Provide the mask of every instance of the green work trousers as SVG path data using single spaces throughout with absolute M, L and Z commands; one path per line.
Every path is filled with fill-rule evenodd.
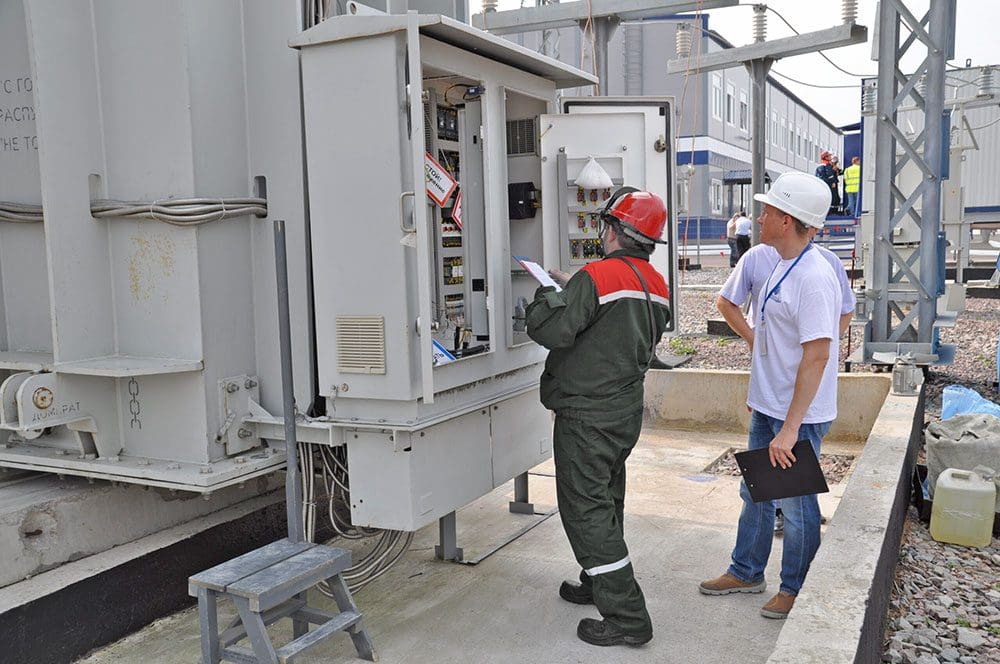
M 578 416 L 574 413 L 556 412 L 553 441 L 558 505 L 562 522 L 575 556 L 582 568 L 581 582 L 592 587 L 595 604 L 603 618 L 630 633 L 649 633 L 652 629 L 643 594 L 635 579 L 623 534 L 624 499 L 626 484 L 625 463 L 639 437 L 643 413 L 638 410 L 624 417 L 619 414 Z

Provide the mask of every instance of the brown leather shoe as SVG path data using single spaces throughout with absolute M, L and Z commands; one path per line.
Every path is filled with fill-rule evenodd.
M 766 588 L 766 582 L 762 580 L 756 583 L 745 583 L 728 572 L 719 577 L 701 582 L 699 586 L 699 590 L 702 594 L 711 595 L 723 595 L 735 593 L 762 593 Z
M 761 608 L 760 613 L 763 617 L 774 619 L 786 619 L 795 602 L 796 596 L 781 591 L 775 595 Z

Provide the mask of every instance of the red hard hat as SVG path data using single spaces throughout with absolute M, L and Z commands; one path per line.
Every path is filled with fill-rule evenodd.
M 602 215 L 613 217 L 621 224 L 625 233 L 640 242 L 666 243 L 661 237 L 667 218 L 667 211 L 662 199 L 654 193 L 627 188 L 622 188 L 612 196 Z

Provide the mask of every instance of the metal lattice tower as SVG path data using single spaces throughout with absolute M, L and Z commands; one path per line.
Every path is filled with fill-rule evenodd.
M 941 188 L 942 166 L 948 148 L 943 135 L 945 66 L 954 51 L 955 0 L 931 0 L 926 14 L 918 20 L 902 0 L 881 0 L 877 43 L 879 67 L 876 110 L 877 134 L 875 166 L 874 235 L 872 246 L 872 275 L 866 275 L 866 294 L 872 318 L 865 333 L 864 360 L 891 363 L 898 357 L 909 353 L 917 364 L 950 361 L 951 349 L 938 345 L 936 325 L 938 296 L 944 293 L 943 239 L 941 235 Z M 903 105 L 915 105 L 922 111 L 922 130 L 911 138 L 897 122 L 897 115 Z M 898 244 L 893 240 L 903 236 L 901 225 L 908 217 L 920 229 L 916 240 Z M 909 53 L 925 54 L 922 62 L 909 76 L 900 70 L 902 59 Z M 912 177 L 915 168 L 920 177 Z

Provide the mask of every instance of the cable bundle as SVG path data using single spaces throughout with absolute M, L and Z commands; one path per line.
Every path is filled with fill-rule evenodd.
M 91 215 L 97 219 L 150 219 L 178 226 L 195 226 L 224 219 L 249 215 L 264 217 L 268 214 L 267 200 L 263 198 L 190 198 L 186 199 L 167 199 L 150 202 L 129 202 L 109 200 L 96 200 L 91 202 Z M 0 201 L 0 222 L 25 223 L 39 223 L 45 220 L 42 206 Z
M 43 221 L 43 208 L 39 205 L 27 205 L 9 202 L 0 201 L 0 221 L 16 223 L 37 223 Z
M 337 535 L 345 539 L 358 540 L 377 537 L 375 545 L 342 575 L 352 592 L 358 590 L 382 575 L 397 562 L 408 549 L 412 541 L 413 533 L 409 532 L 356 527 L 336 512 L 335 503 L 339 501 L 346 505 L 350 504 L 349 477 L 347 467 L 346 448 L 300 443 L 299 458 L 302 479 L 304 532 L 307 540 L 314 541 L 316 526 L 316 498 L 326 498 L 328 517 Z M 319 588 L 324 595 L 333 596 L 326 583 L 320 583 Z M 322 483 L 322 494 L 317 496 L 317 478 Z M 317 458 L 320 463 L 317 477 Z
M 234 217 L 239 217 L 252 214 L 259 217 L 267 216 L 267 200 L 262 198 L 190 198 L 188 199 L 169 199 L 154 201 L 152 203 L 105 200 L 94 200 L 91 205 L 92 217 L 99 219 L 114 218 L 123 219 L 151 219 L 178 226 L 193 226 Z

